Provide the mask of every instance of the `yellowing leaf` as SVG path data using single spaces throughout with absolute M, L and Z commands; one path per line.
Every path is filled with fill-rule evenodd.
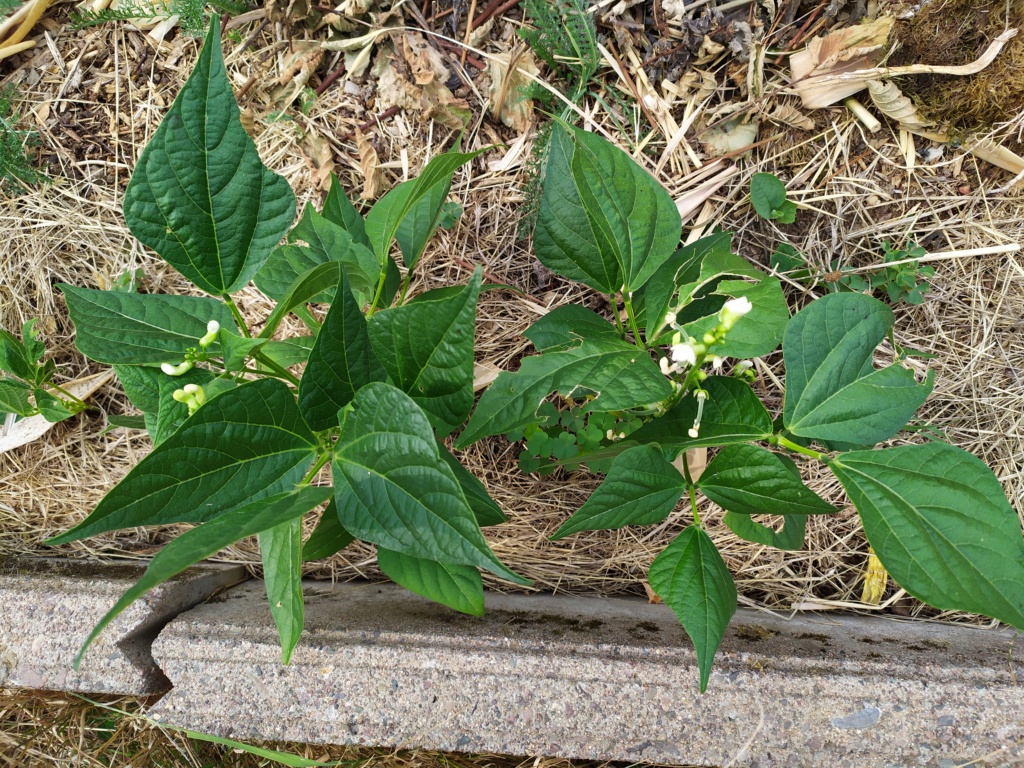
M 487 72 L 491 81 L 488 93 L 492 114 L 499 118 L 503 124 L 521 133 L 527 132 L 531 124 L 533 115 L 533 100 L 524 96 L 524 91 L 531 82 L 530 74 L 536 76 L 539 72 L 537 65 L 532 53 L 528 48 L 521 52 L 510 52 L 496 55 L 488 60 Z
M 878 605 L 886 589 L 888 578 L 888 573 L 874 552 L 873 548 L 869 547 L 869 554 L 864 579 L 861 601 L 870 605 Z

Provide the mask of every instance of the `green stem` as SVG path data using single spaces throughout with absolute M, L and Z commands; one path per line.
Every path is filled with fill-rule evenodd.
M 299 486 L 307 486 L 316 476 L 319 472 L 327 463 L 331 459 L 332 455 L 331 451 L 326 451 L 319 456 L 316 463 L 306 475 L 300 483 Z
M 386 280 L 387 266 L 386 261 L 380 274 L 378 284 L 372 302 L 366 315 L 367 319 L 373 315 L 382 296 Z
M 300 318 L 307 327 L 315 334 L 319 331 L 321 325 L 306 307 L 301 305 L 296 307 L 292 310 L 296 316 Z
M 640 333 L 637 323 L 633 308 L 630 293 L 623 291 L 623 299 L 631 329 L 634 335 L 635 343 L 643 349 L 647 349 L 647 346 Z
M 613 318 L 618 332 L 621 338 L 625 339 L 626 331 L 619 317 L 619 313 L 617 301 L 615 299 L 614 294 L 609 294 L 608 298 L 613 310 Z
M 405 301 L 405 298 L 411 282 L 411 270 L 406 272 L 401 289 L 398 304 L 403 305 Z
M 695 525 L 700 526 L 700 518 L 695 496 L 695 485 L 688 466 L 686 451 L 684 450 L 681 455 L 681 463 L 683 470 L 683 474 L 687 484 L 687 488 L 691 504 Z
M 224 300 L 232 314 L 243 336 L 247 338 L 251 337 L 251 335 L 245 321 L 238 308 L 231 296 L 225 296 Z
M 300 380 L 290 372 L 262 353 L 258 351 L 254 357 L 260 364 L 264 365 L 278 376 L 288 381 L 297 386 L 299 385 Z
M 79 406 L 84 410 L 88 405 L 82 400 L 55 383 L 51 381 L 46 384 L 51 387 Z
M 827 462 L 827 458 L 826 454 L 806 448 L 797 444 L 781 435 L 774 435 L 769 440 L 770 443 L 776 444 L 786 448 L 791 451 L 796 452 L 814 458 L 819 461 L 823 462 Z

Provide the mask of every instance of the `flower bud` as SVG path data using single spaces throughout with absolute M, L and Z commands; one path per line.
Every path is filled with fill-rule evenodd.
M 673 325 L 676 323 L 677 317 L 676 313 L 670 310 L 665 317 L 665 321 L 666 325 Z
M 721 370 L 725 358 L 721 356 L 715 355 L 712 360 L 712 366 L 714 370 Z
M 727 331 L 731 329 L 739 319 L 751 311 L 752 305 L 747 297 L 741 297 L 726 302 L 719 313 L 719 320 L 723 329 Z
M 185 361 L 177 365 L 166 363 L 161 364 L 161 371 L 168 376 L 180 376 L 191 370 L 194 364 L 192 361 Z
M 672 346 L 671 350 L 671 354 L 673 362 L 691 366 L 695 364 L 697 359 L 697 354 L 693 345 L 686 343 L 680 343 Z
M 697 428 L 689 428 L 688 433 L 689 437 L 696 440 L 699 436 L 699 432 Z

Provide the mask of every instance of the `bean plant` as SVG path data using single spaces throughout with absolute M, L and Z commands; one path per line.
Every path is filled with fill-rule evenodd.
M 441 440 L 453 435 L 456 450 L 500 434 L 525 442 L 525 468 L 600 472 L 605 480 L 553 536 L 655 523 L 678 514 L 680 532 L 650 565 L 649 584 L 677 615 L 695 647 L 702 692 L 738 597 L 733 581 L 698 512 L 698 494 L 716 503 L 734 534 L 761 545 L 800 549 L 808 516 L 838 511 L 801 481 L 802 465 L 821 464 L 836 475 L 860 514 L 868 540 L 893 578 L 911 594 L 939 608 L 972 611 L 1024 628 L 1024 542 L 1019 521 L 992 472 L 974 456 L 942 441 L 874 449 L 899 433 L 932 390 L 933 374 L 919 378 L 900 355 L 887 360 L 877 347 L 894 328 L 892 309 L 863 293 L 836 293 L 811 302 L 791 317 L 779 281 L 731 251 L 729 235 L 721 232 L 681 246 L 681 220 L 670 195 L 626 154 L 592 133 L 558 123 L 553 127 L 534 242 L 537 258 L 554 272 L 604 294 L 614 308 L 608 319 L 578 304 L 557 308 L 524 331 L 537 351 L 490 385 L 473 408 L 474 317 L 483 282 L 478 268 L 467 283 L 408 297 L 409 280 L 431 234 L 444 217 L 452 175 L 478 153 L 452 151 L 433 158 L 418 178 L 399 184 L 362 216 L 334 182 L 320 211 L 308 205 L 294 227 L 295 199 L 285 180 L 265 167 L 240 123 L 213 23 L 194 72 L 139 160 L 125 195 L 124 214 L 132 233 L 210 297 L 144 294 L 62 286 L 82 354 L 114 366 L 129 398 L 141 410 L 154 447 L 78 526 L 50 542 L 63 543 L 126 527 L 198 523 L 167 545 L 92 633 L 87 644 L 126 606 L 157 584 L 241 538 L 258 534 L 268 597 L 287 662 L 303 628 L 301 562 L 333 555 L 357 538 L 376 545 L 381 570 L 400 585 L 468 614 L 483 612 L 481 568 L 515 584 L 529 584 L 495 557 L 480 529 L 504 521 L 502 510 Z M 782 413 L 771 414 L 758 396 L 755 360 L 780 346 L 786 372 Z M 232 296 L 251 282 L 278 304 L 261 323 L 247 322 Z M 696 447 L 716 449 L 707 470 L 695 478 L 679 456 Z M 306 323 L 308 334 L 279 340 L 280 323 L 290 312 Z M 302 517 L 324 503 L 328 504 L 309 540 L 302 541 Z M 391 256 L 396 240 L 404 270 Z

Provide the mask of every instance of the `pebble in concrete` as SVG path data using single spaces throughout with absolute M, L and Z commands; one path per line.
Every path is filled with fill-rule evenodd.
M 957 764 L 993 753 L 997 766 L 1024 755 L 1024 652 L 1008 632 L 854 617 L 784 618 L 743 609 L 737 614 L 724 641 L 707 695 L 698 694 L 694 653 L 667 607 L 629 600 L 489 595 L 487 615 L 481 619 L 457 614 L 390 585 L 307 585 L 307 630 L 287 667 L 281 665 L 277 638 L 261 582 L 250 581 L 179 617 L 157 639 L 153 653 L 175 687 L 152 711 L 164 722 L 233 738 L 423 747 L 451 751 L 490 752 L 676 764 L 755 766 L 872 766 Z
M 143 695 L 165 692 L 171 685 L 153 660 L 151 652 L 152 640 L 170 618 L 245 578 L 245 569 L 237 566 L 202 565 L 191 568 L 137 600 L 106 628 L 88 651 L 78 672 L 72 669 L 73 658 L 98 621 L 145 571 L 145 565 L 130 563 L 101 564 L 71 560 L 25 559 L 0 562 L 0 685 L 56 690 Z

